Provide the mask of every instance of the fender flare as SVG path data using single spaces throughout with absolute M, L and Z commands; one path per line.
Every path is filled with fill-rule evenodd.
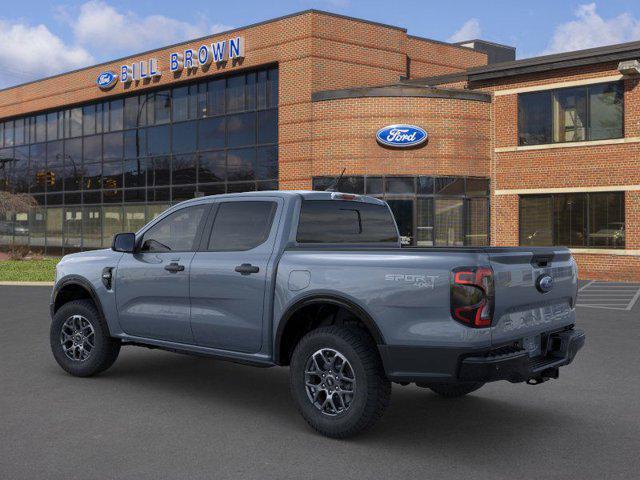
M 361 307 L 352 301 L 338 295 L 337 294 L 312 294 L 297 301 L 289 307 L 281 317 L 278 326 L 275 337 L 274 348 L 274 360 L 276 364 L 281 365 L 280 352 L 283 334 L 293 315 L 300 309 L 313 304 L 322 303 L 335 305 L 346 309 L 352 313 L 363 322 L 373 337 L 377 345 L 385 345 L 386 343 L 380 330 L 371 316 Z
M 78 275 L 70 275 L 65 277 L 54 286 L 50 308 L 50 313 L 52 320 L 55 313 L 55 307 L 57 296 L 64 287 L 72 285 L 80 286 L 89 293 L 90 296 L 97 309 L 99 314 L 106 323 L 106 318 L 99 298 L 92 284 L 86 279 Z

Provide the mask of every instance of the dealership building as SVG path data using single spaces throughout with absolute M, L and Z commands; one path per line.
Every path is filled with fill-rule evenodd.
M 108 246 L 115 232 L 134 231 L 173 203 L 203 195 L 271 189 L 326 189 L 344 169 L 338 189 L 384 198 L 393 209 L 405 244 L 414 246 L 563 245 L 571 247 L 583 278 L 640 281 L 640 63 L 640 41 L 516 61 L 513 47 L 475 39 L 457 45 L 407 34 L 406 29 L 313 10 L 303 12 L 0 90 L 0 189 L 30 195 L 36 205 L 0 216 L 0 248 L 23 244 L 51 255 Z

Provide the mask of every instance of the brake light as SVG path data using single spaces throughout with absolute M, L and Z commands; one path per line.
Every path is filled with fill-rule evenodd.
M 353 194 L 335 192 L 331 194 L 331 198 L 335 200 L 359 201 L 361 198 L 359 195 Z
M 476 328 L 482 328 L 491 326 L 494 306 L 494 289 L 493 270 L 487 266 L 479 267 L 460 267 L 452 270 L 451 293 L 451 314 L 454 319 L 468 326 Z

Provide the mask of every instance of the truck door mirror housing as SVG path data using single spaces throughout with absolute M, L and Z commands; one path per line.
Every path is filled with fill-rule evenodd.
M 135 244 L 136 240 L 135 237 L 135 233 L 120 233 L 115 235 L 113 241 L 112 246 L 112 250 L 117 251 L 115 252 L 133 253 L 135 249 Z

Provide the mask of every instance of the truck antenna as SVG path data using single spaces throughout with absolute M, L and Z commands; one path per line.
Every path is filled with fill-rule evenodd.
M 325 191 L 334 192 L 338 189 L 344 173 L 345 173 L 346 169 L 346 167 L 345 166 L 340 174 L 325 190 Z

